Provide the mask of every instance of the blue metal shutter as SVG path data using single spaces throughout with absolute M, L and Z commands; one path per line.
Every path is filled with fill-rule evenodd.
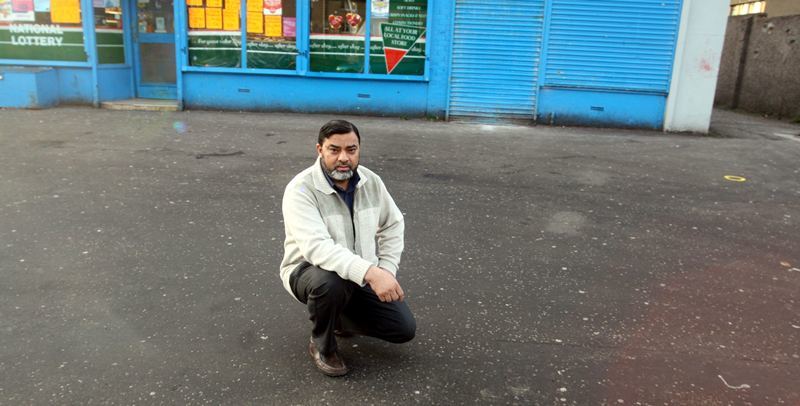
M 541 50 L 544 7 L 544 0 L 456 0 L 456 7 L 451 75 L 449 110 L 449 116 L 467 116 L 534 119 L 537 83 Z
M 616 89 L 660 93 L 668 93 L 681 10 L 681 0 L 612 0 L 606 1 L 584 0 L 553 0 L 548 43 L 544 85 L 558 87 Z

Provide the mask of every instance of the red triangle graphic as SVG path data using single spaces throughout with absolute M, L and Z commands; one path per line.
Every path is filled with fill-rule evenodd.
M 388 48 L 384 48 L 384 52 L 387 71 L 387 74 L 390 74 L 400 61 L 405 57 L 408 52 L 408 50 Z

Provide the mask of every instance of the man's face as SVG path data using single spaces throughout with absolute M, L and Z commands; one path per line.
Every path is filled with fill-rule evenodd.
M 323 166 L 327 172 L 334 180 L 343 181 L 351 178 L 358 166 L 360 151 L 360 146 L 358 138 L 354 132 L 350 132 L 345 134 L 335 134 L 325 139 L 322 145 L 316 144 L 317 150 L 322 159 Z

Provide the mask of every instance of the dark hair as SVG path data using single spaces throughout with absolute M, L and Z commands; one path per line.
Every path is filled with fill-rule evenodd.
M 340 134 L 346 134 L 352 132 L 354 132 L 358 139 L 359 144 L 361 140 L 359 132 L 355 125 L 345 120 L 331 120 L 322 126 L 319 132 L 318 139 L 318 144 L 322 145 L 326 139 L 333 135 Z

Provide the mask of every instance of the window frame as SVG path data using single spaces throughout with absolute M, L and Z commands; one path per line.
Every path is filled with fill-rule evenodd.
M 311 0 L 296 0 L 296 41 L 295 70 L 260 68 L 248 68 L 247 63 L 246 0 L 241 0 L 240 23 L 240 34 L 242 41 L 240 67 L 209 67 L 191 66 L 189 61 L 188 20 L 186 0 L 177 0 L 176 3 L 180 3 L 180 15 L 176 17 L 176 24 L 180 24 L 180 29 L 176 30 L 180 45 L 181 57 L 181 68 L 182 72 L 203 73 L 227 73 L 242 74 L 309 77 L 318 78 L 374 80 L 421 82 L 429 82 L 430 70 L 430 42 L 429 37 L 432 20 L 432 5 L 435 0 L 427 0 L 426 12 L 424 69 L 422 75 L 398 75 L 369 73 L 370 44 L 371 36 L 365 34 L 364 72 L 356 73 L 316 72 L 310 70 L 310 26 Z M 371 20 L 372 0 L 366 0 L 365 33 L 371 33 Z

